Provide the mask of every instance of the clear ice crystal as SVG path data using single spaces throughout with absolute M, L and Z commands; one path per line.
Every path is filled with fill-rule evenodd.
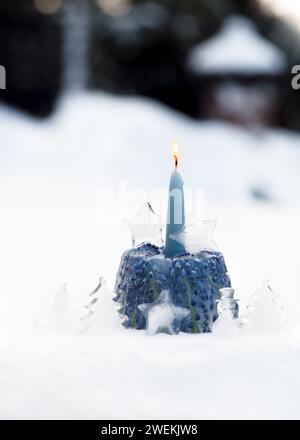
M 124 222 L 129 229 L 132 235 L 132 245 L 133 247 L 144 242 L 149 242 L 158 246 L 163 246 L 162 232 L 163 230 L 162 226 L 162 222 L 160 218 L 155 212 L 149 202 L 143 203 L 135 215 L 130 218 L 126 218 Z
M 182 244 L 185 248 L 188 253 L 194 254 L 203 250 L 218 250 L 215 242 L 213 238 L 213 234 L 216 226 L 216 220 L 200 220 L 192 218 L 190 222 L 186 224 L 185 229 L 177 234 L 174 234 L 170 237 Z
M 162 333 L 173 334 L 179 333 L 180 324 L 182 320 L 188 316 L 190 312 L 187 308 L 179 307 L 174 305 L 171 300 L 170 293 L 168 290 L 163 290 L 156 301 L 153 303 L 147 304 L 149 303 L 142 304 L 138 306 L 139 309 L 144 316 L 147 322 L 146 326 L 146 330 L 148 335 L 154 335 L 158 333 Z

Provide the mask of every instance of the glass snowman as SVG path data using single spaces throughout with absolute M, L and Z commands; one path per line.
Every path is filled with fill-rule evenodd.
M 221 298 L 217 302 L 217 309 L 219 317 L 215 322 L 213 328 L 213 333 L 220 335 L 227 335 L 238 332 L 239 327 L 239 322 L 238 317 L 239 311 L 238 300 L 234 298 L 234 288 L 221 288 L 220 291 Z

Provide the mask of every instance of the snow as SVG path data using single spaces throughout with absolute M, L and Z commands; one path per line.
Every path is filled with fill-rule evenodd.
M 222 28 L 219 32 L 204 43 L 200 43 L 193 47 L 189 53 L 187 61 L 191 70 L 196 73 L 208 74 L 245 73 L 275 75 L 281 72 L 286 66 L 286 61 L 284 53 L 278 48 L 259 34 L 254 23 L 242 16 L 235 15 L 227 18 Z
M 0 233 L 1 294 L 0 301 L 0 417 L 12 419 L 85 418 L 197 418 L 300 418 L 300 327 L 298 323 L 299 297 L 299 233 L 300 207 L 298 194 L 300 154 L 299 135 L 284 131 L 247 132 L 240 128 L 215 122 L 203 123 L 193 121 L 150 101 L 138 99 L 87 93 L 65 96 L 51 119 L 41 123 L 7 107 L 1 106 L 0 194 L 1 202 Z M 286 326 L 267 331 L 243 332 L 237 336 L 213 335 L 158 335 L 150 337 L 143 332 L 122 329 L 111 291 L 121 255 L 131 243 L 131 234 L 122 220 L 124 211 L 105 224 L 100 200 L 104 189 L 113 197 L 119 190 L 119 182 L 126 182 L 128 203 L 137 203 L 137 193 L 147 197 L 155 210 L 165 216 L 166 206 L 165 193 L 172 168 L 171 140 L 178 140 L 182 158 L 181 171 L 188 191 L 202 189 L 205 203 L 204 218 L 218 218 L 215 238 L 219 248 L 224 254 L 242 314 L 254 293 L 266 278 L 279 297 L 288 319 Z M 110 287 L 98 302 L 93 331 L 82 331 L 82 321 L 65 329 L 42 329 L 38 320 L 52 303 L 59 286 L 66 282 L 74 304 L 79 304 L 79 317 L 87 313 L 84 307 L 90 300 L 89 294 L 97 284 L 100 276 L 105 276 Z M 250 193 L 258 186 L 271 196 L 268 203 L 253 198 Z M 154 188 L 162 196 L 153 201 Z

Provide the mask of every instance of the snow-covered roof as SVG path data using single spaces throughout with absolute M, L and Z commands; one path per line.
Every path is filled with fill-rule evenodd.
M 273 44 L 261 36 L 257 31 L 255 24 L 245 17 L 239 16 L 231 16 L 226 19 L 223 27 L 217 34 L 205 42 L 197 45 L 192 48 L 188 55 L 187 63 L 191 71 L 202 74 L 209 73 L 245 73 L 276 74 L 283 70 L 286 64 L 286 59 L 284 53 Z

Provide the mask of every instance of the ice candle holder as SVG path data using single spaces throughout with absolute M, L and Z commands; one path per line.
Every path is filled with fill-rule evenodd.
M 214 321 L 218 318 L 217 301 L 220 297 L 220 289 L 232 287 L 223 256 L 219 251 L 202 246 L 190 252 L 186 247 L 182 238 L 186 233 L 184 202 L 183 181 L 180 174 L 177 170 L 178 162 L 178 154 L 176 150 L 173 154 L 175 162 L 175 169 L 171 176 L 170 182 L 168 206 L 168 216 L 165 245 L 160 247 L 150 242 L 144 242 L 125 252 L 122 257 L 117 275 L 115 287 L 115 300 L 120 303 L 120 312 L 124 317 L 123 326 L 140 330 L 151 328 L 151 333 L 164 332 L 173 334 L 181 331 L 191 333 L 211 332 Z

